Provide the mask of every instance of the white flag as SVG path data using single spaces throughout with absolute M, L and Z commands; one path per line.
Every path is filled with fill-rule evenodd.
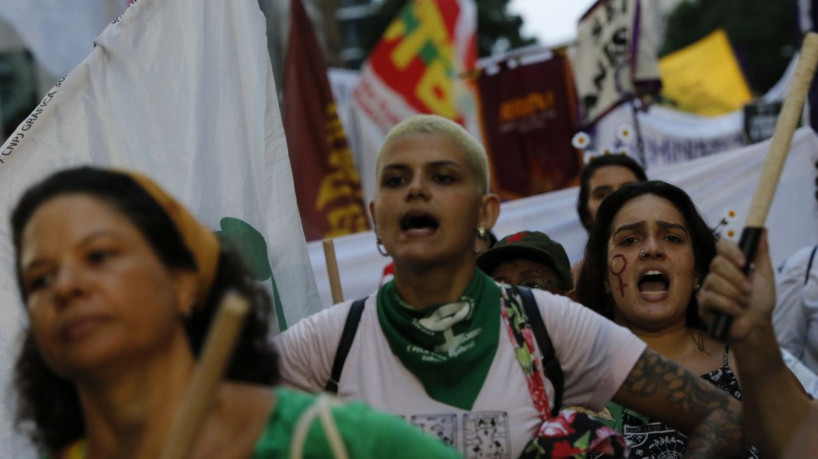
M 0 0 L 0 16 L 12 25 L 35 57 L 40 65 L 55 77 L 63 76 L 84 59 L 93 49 L 93 41 L 111 21 L 123 13 L 130 0 Z
M 256 0 L 139 0 L 97 38 L 95 50 L 50 91 L 28 119 L 23 122 L 0 149 L 0 212 L 7 220 L 11 207 L 27 187 L 59 168 L 86 163 L 139 170 L 156 180 L 217 232 L 240 238 L 246 252 L 262 253 L 249 261 L 258 280 L 276 291 L 281 301 L 275 304 L 279 326 L 288 325 L 321 308 L 295 201 L 293 183 L 272 73 L 266 48 L 265 21 Z M 0 457 L 25 457 L 19 439 L 11 439 L 11 397 L 7 395 L 11 371 L 25 320 L 13 273 L 13 253 L 7 223 L 0 225 L 0 309 L 0 390 Z

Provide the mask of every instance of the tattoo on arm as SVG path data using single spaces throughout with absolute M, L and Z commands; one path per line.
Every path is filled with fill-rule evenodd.
M 677 407 L 680 416 L 695 419 L 697 423 L 690 434 L 686 457 L 723 457 L 727 454 L 741 454 L 746 451 L 743 447 L 743 433 L 741 415 L 735 408 L 737 404 L 730 406 L 730 398 L 728 394 L 681 367 L 673 361 L 650 349 L 646 349 L 622 385 L 632 396 L 649 398 L 664 397 L 668 406 Z
M 702 380 L 677 364 L 654 351 L 644 352 L 622 385 L 635 395 L 648 396 L 653 395 L 662 386 L 668 391 L 668 401 L 679 406 L 681 411 L 686 414 L 700 412 L 704 412 L 726 407 L 728 402 L 726 394 L 717 392 L 717 387 L 707 391 L 696 390 L 702 386 Z

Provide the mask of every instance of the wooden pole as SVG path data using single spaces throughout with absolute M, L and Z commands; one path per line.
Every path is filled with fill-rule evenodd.
M 249 308 L 247 300 L 235 292 L 228 292 L 220 304 L 219 310 L 204 345 L 202 354 L 180 410 L 177 414 L 168 441 L 160 457 L 164 459 L 188 459 L 212 403 L 214 396 L 233 350 L 242 325 Z
M 788 155 L 792 138 L 799 122 L 818 62 L 818 34 L 811 32 L 805 36 L 801 49 L 798 63 L 789 89 L 777 121 L 770 147 L 748 215 L 739 244 L 748 262 L 744 269 L 747 273 L 756 253 L 767 215 L 779 181 L 782 169 Z M 730 316 L 723 314 L 718 314 L 709 327 L 709 335 L 717 339 L 726 340 L 732 320 Z
M 334 248 L 334 244 L 332 239 L 323 239 L 323 246 L 326 264 L 331 290 L 333 304 L 337 304 L 343 302 L 343 296 L 339 273 L 336 256 Z

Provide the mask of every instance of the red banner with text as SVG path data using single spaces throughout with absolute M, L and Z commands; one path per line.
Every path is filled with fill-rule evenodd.
M 550 59 L 532 63 L 511 65 L 508 61 L 501 62 L 496 68 L 485 69 L 478 78 L 482 115 L 483 132 L 492 170 L 492 189 L 504 199 L 513 199 L 542 193 L 574 185 L 581 166 L 581 159 L 571 144 L 571 139 L 577 129 L 577 104 L 570 64 L 565 56 L 559 55 Z
M 336 112 L 336 108 L 328 80 L 326 66 L 312 26 L 300 0 L 292 0 L 289 44 L 285 66 L 284 106 L 283 119 L 299 209 L 303 228 L 307 241 L 343 235 L 368 230 L 369 226 L 363 201 L 360 178 L 352 157 L 343 128 Z

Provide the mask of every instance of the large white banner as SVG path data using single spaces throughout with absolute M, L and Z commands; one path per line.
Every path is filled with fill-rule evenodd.
M 688 192 L 711 227 L 715 227 L 725 220 L 719 231 L 725 235 L 731 230 L 739 237 L 769 146 L 767 142 L 677 164 L 653 168 L 648 171 L 649 178 L 664 180 L 679 186 Z M 818 156 L 818 137 L 810 128 L 803 128 L 796 133 L 767 221 L 773 260 L 776 265 L 799 248 L 818 242 L 818 202 L 815 197 L 816 160 Z M 564 246 L 572 262 L 581 258 L 587 234 L 579 222 L 576 211 L 577 187 L 503 203 L 499 220 L 493 231 L 499 238 L 523 230 L 536 230 L 545 232 Z M 392 260 L 382 257 L 376 250 L 374 233 L 367 232 L 335 239 L 334 243 L 341 277 L 343 291 L 345 299 L 358 298 L 372 293 L 380 283 L 384 267 Z M 332 303 L 322 247 L 319 241 L 308 245 L 322 302 L 326 306 Z M 736 216 L 730 217 L 730 210 Z
M 740 110 L 718 116 L 705 116 L 689 113 L 659 105 L 652 105 L 646 110 L 637 113 L 640 132 L 643 142 L 644 165 L 650 170 L 654 167 L 684 162 L 728 150 L 737 149 L 745 144 L 743 134 L 744 112 Z M 597 122 L 593 129 L 594 148 L 599 152 L 613 145 L 622 124 L 634 125 L 634 111 L 630 104 L 624 104 L 615 108 Z M 777 83 L 761 98 L 761 102 L 779 102 L 784 100 L 797 63 L 796 55 Z M 639 157 L 635 142 L 629 146 L 633 155 Z
M 94 38 L 98 36 L 109 23 L 122 14 L 130 0 L 0 0 L 0 16 L 12 25 L 31 51 L 40 65 L 55 77 L 60 77 L 66 74 L 92 51 Z
M 277 317 L 280 326 L 292 323 L 321 308 L 295 203 L 293 183 L 272 73 L 266 48 L 265 21 L 255 0 L 139 0 L 97 38 L 93 52 L 49 92 L 40 105 L 0 149 L 0 214 L 5 220 L 22 191 L 57 168 L 86 163 L 136 169 L 154 178 L 215 230 L 239 239 L 244 251 L 255 254 L 252 265 L 256 278 L 278 294 Z M 0 225 L 0 383 L 0 458 L 34 457 L 33 453 L 11 429 L 13 402 L 9 382 L 21 332 L 26 322 L 13 275 L 13 252 L 7 223 Z

